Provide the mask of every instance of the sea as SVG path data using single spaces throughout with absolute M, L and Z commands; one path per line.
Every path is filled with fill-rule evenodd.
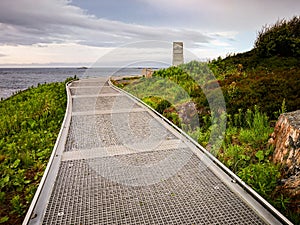
M 80 79 L 84 78 L 101 77 L 131 75 L 141 75 L 142 71 L 142 68 L 79 68 L 0 68 L 0 99 L 4 99 L 8 98 L 17 92 L 39 84 L 54 82 L 61 82 L 70 77 L 74 77 L 75 75 Z

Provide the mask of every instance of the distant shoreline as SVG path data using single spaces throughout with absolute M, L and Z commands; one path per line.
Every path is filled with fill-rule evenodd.
M 141 74 L 142 69 L 138 68 L 118 68 L 104 67 L 84 69 L 78 69 L 78 67 L 74 67 L 70 68 L 0 68 L 0 100 L 1 98 L 5 99 L 11 96 L 15 93 L 21 90 L 25 90 L 32 86 L 36 86 L 40 84 L 55 82 L 61 82 L 69 77 L 73 77 L 76 75 L 79 79 L 91 77 L 115 76 L 126 75 L 137 75 Z

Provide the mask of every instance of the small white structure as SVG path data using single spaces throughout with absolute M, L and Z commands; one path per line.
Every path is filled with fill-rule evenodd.
M 173 42 L 173 60 L 172 65 L 175 66 L 179 65 L 184 63 L 183 52 L 183 42 Z

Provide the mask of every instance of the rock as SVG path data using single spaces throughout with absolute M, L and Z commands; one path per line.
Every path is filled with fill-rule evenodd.
M 192 129 L 196 127 L 199 127 L 199 120 L 197 111 L 195 103 L 191 101 L 189 101 L 176 106 L 176 109 L 181 120 L 182 120 L 182 124 L 189 125 Z
M 270 140 L 269 139 L 269 144 L 272 144 L 275 148 L 272 159 L 274 163 L 280 163 L 282 166 L 282 179 L 277 189 L 285 196 L 289 198 L 292 204 L 299 205 L 300 199 L 300 110 L 288 113 L 281 114 L 275 126 L 275 128 Z
M 275 126 L 275 128 L 270 140 L 269 141 L 275 148 L 273 155 L 273 163 L 279 163 L 283 165 L 284 171 L 284 176 L 289 177 L 297 174 L 300 170 L 300 110 L 292 112 L 282 114 L 279 118 Z
M 283 195 L 286 198 L 288 198 L 289 202 L 287 206 L 291 212 L 292 211 L 296 213 L 296 214 L 300 214 L 300 173 L 297 174 L 292 176 L 291 176 L 287 179 L 285 179 L 281 180 L 282 184 L 277 186 L 275 192 L 276 194 L 277 192 L 277 196 Z
M 300 173 L 297 174 L 292 176 L 288 178 L 284 185 L 282 187 L 284 190 L 289 192 L 290 195 L 288 196 L 291 198 L 296 198 L 298 195 L 298 199 L 300 195 Z M 288 190 L 293 190 L 293 192 L 291 192 Z M 300 208 L 299 209 L 300 211 Z

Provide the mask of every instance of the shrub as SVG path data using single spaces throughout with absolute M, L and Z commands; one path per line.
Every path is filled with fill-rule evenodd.
M 255 43 L 255 48 L 259 56 L 264 57 L 271 57 L 276 55 L 283 56 L 300 57 L 300 17 L 296 16 L 288 21 L 284 19 L 278 21 L 273 25 L 269 26 L 265 26 L 258 34 L 257 39 Z

